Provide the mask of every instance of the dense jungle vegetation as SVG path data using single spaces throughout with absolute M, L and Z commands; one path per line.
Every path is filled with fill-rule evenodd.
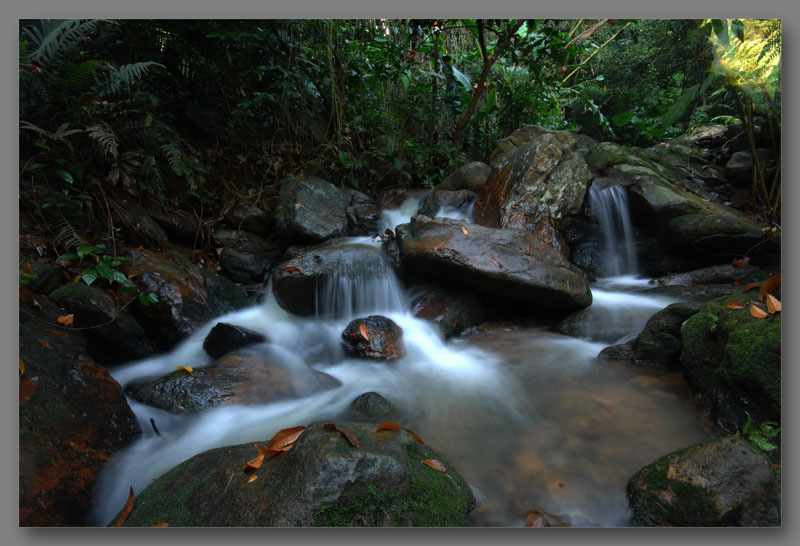
M 769 132 L 778 165 L 769 170 L 755 163 L 750 205 L 776 218 L 780 196 L 781 29 L 779 20 L 436 20 L 23 20 L 19 25 L 20 208 L 24 219 L 52 241 L 50 252 L 60 255 L 116 238 L 111 213 L 122 196 L 191 212 L 203 223 L 221 217 L 236 202 L 269 203 L 276 193 L 276 183 L 289 173 L 321 175 L 332 182 L 373 194 L 389 186 L 431 187 L 466 160 L 486 160 L 498 142 L 524 123 L 581 132 L 598 139 L 645 146 L 662 142 L 700 125 L 744 123 L 752 149 L 754 126 Z

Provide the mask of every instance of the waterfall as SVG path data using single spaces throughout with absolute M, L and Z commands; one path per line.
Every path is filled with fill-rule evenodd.
M 633 230 L 628 207 L 627 193 L 624 187 L 617 185 L 601 188 L 597 184 L 593 184 L 590 189 L 590 205 L 593 216 L 600 227 L 603 237 L 603 275 L 609 277 L 615 277 L 623 275 L 635 275 L 638 271 Z

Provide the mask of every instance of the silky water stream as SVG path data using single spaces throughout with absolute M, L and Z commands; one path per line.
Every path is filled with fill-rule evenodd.
M 593 286 L 594 302 L 587 312 L 599 314 L 603 332 L 584 331 L 580 337 L 569 337 L 538 328 L 492 323 L 445 342 L 435 327 L 410 315 L 409 294 L 388 267 L 374 279 L 336 277 L 319 291 L 317 318 L 298 318 L 280 309 L 268 287 L 264 303 L 220 317 L 201 328 L 169 353 L 124 365 L 111 372 L 121 386 L 169 373 L 179 365 L 203 366 L 213 362 L 202 350 L 203 340 L 216 322 L 229 322 L 264 333 L 271 341 L 262 347 L 289 369 L 308 365 L 336 377 L 342 385 L 304 398 L 259 405 L 223 406 L 188 415 L 175 415 L 129 400 L 143 431 L 142 437 L 115 457 L 101 477 L 92 520 L 105 526 L 124 505 L 130 486 L 138 493 L 165 471 L 196 454 L 221 446 L 264 441 L 282 428 L 347 417 L 350 402 L 363 392 L 378 391 L 399 411 L 395 419 L 416 432 L 447 459 L 469 483 L 478 501 L 470 523 L 476 526 L 523 526 L 527 514 L 535 510 L 557 515 L 573 526 L 625 526 L 629 520 L 625 487 L 631 475 L 665 453 L 708 438 L 680 372 L 596 359 L 609 339 L 621 339 L 639 332 L 647 318 L 671 301 L 637 293 L 647 282 L 635 278 L 635 271 L 622 269 Z M 341 333 L 351 319 L 379 313 L 401 325 L 406 353 L 402 359 L 390 363 L 348 359 L 340 346 Z M 405 223 L 420 205 L 412 198 L 399 209 L 383 214 L 384 227 Z M 469 221 L 471 210 L 440 210 L 441 214 Z M 159 424 L 160 436 L 150 426 L 151 417 Z M 355 238 L 352 244 L 370 244 L 368 238 Z M 329 312 L 332 305 L 339 310 L 338 316 Z

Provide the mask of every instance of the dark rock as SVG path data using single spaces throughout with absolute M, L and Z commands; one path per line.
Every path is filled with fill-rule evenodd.
M 127 312 L 121 312 L 118 303 L 106 291 L 94 286 L 89 286 L 82 282 L 65 284 L 51 293 L 50 299 L 68 312 L 74 315 L 74 327 L 85 328 L 82 332 L 88 343 L 88 351 L 91 356 L 104 365 L 108 365 L 143 358 L 153 352 L 153 347 L 140 323 Z
M 736 296 L 725 296 L 708 302 L 701 311 L 688 319 L 681 327 L 681 367 L 689 385 L 701 395 L 701 404 L 718 424 L 729 430 L 741 430 L 750 414 L 756 426 L 763 421 L 781 422 L 781 314 L 770 315 L 762 320 L 752 316 L 748 309 L 727 309 L 726 301 L 733 299 L 745 304 L 757 297 L 757 288 Z M 773 294 L 780 299 L 780 289 Z
M 376 314 L 365 318 L 358 318 L 351 321 L 342 333 L 343 345 L 345 352 L 354 356 L 379 360 L 392 360 L 403 357 L 404 352 L 402 336 L 403 332 L 401 328 L 390 319 Z
M 591 304 L 591 294 L 587 278 L 552 248 L 527 232 L 516 229 L 494 229 L 443 218 L 433 219 L 416 215 L 410 223 L 399 226 L 396 232 L 404 263 L 435 280 L 446 278 L 461 282 L 493 300 L 513 301 L 517 305 L 530 302 L 544 309 L 554 308 L 564 311 L 585 307 Z
M 390 402 L 376 392 L 366 392 L 355 398 L 350 405 L 350 409 L 361 416 L 372 418 L 383 418 L 390 414 L 393 408 Z
M 121 270 L 134 281 L 141 292 L 157 294 L 158 302 L 145 307 L 136 302 L 132 306 L 134 314 L 151 339 L 166 350 L 190 334 L 199 326 L 224 313 L 249 306 L 250 302 L 244 292 L 230 280 L 209 269 L 201 269 L 179 254 L 171 250 L 161 254 L 146 250 L 131 249 L 126 255 L 126 260 L 121 266 Z
M 491 174 L 491 167 L 484 163 L 477 161 L 472 161 L 463 165 L 452 172 L 440 183 L 436 187 L 436 191 L 448 190 L 452 191 L 467 190 L 477 193 L 485 183 Z
M 222 249 L 220 257 L 220 264 L 229 278 L 238 283 L 264 283 L 271 266 L 280 259 L 282 249 L 275 243 L 270 243 L 254 233 L 224 229 L 214 232 L 213 243 L 218 249 Z
M 732 154 L 725 167 L 730 173 L 730 178 L 734 184 L 747 187 L 752 184 L 753 174 L 753 156 L 750 150 L 742 150 Z M 765 149 L 757 149 L 756 153 L 762 166 L 774 160 L 774 155 L 771 150 Z
M 203 348 L 211 357 L 218 358 L 228 353 L 252 344 L 265 342 L 268 339 L 262 334 L 243 327 L 227 323 L 220 322 L 213 327 L 204 341 Z
M 717 284 L 727 284 L 733 286 L 735 282 L 743 286 L 763 280 L 765 276 L 764 271 L 751 265 L 739 266 L 725 264 L 702 268 L 696 270 L 668 275 L 654 279 L 653 283 L 658 286 L 668 286 L 675 285 L 688 286 L 700 284 L 708 285 Z
M 630 342 L 626 343 L 618 344 L 603 348 L 596 358 L 619 360 L 633 360 L 632 355 L 632 347 Z
M 372 200 L 367 195 L 352 189 L 345 189 L 344 194 L 346 205 L 345 211 L 347 219 L 348 227 L 347 233 L 352 236 L 373 235 L 378 231 L 379 227 L 380 214 Z
M 562 232 L 574 215 L 578 214 L 582 206 L 592 175 L 574 137 L 568 132 L 543 130 L 541 134 L 494 162 L 492 174 L 478 195 L 473 213 L 475 223 L 488 227 L 525 229 L 535 234 L 537 238 L 561 252 L 566 251 Z
M 171 241 L 182 244 L 192 246 L 205 240 L 207 235 L 207 226 L 201 223 L 195 215 L 176 209 L 165 209 L 160 203 L 154 202 L 150 202 L 147 206 L 147 213 L 164 231 Z
M 455 209 L 459 209 L 468 205 L 475 200 L 477 193 L 467 190 L 453 191 L 441 190 L 437 189 L 429 193 L 423 201 L 419 209 L 418 214 L 431 217 L 435 217 L 437 212 L 444 207 Z
M 771 515 L 762 505 L 770 502 L 775 485 L 775 476 L 770 461 L 742 437 L 724 437 L 676 451 L 643 468 L 632 477 L 627 486 L 634 524 L 646 526 L 690 526 L 699 527 L 722 526 L 780 526 L 779 507 Z M 762 513 L 765 517 L 759 521 L 753 521 L 752 513 Z
M 336 283 L 343 280 L 365 288 L 364 283 L 381 281 L 391 269 L 379 248 L 365 244 L 347 244 L 333 240 L 320 245 L 287 252 L 288 259 L 274 267 L 272 274 L 273 292 L 280 306 L 291 313 L 302 315 L 313 315 L 317 312 L 318 290 L 321 298 L 328 283 Z M 336 314 L 345 309 L 328 308 L 325 312 Z M 358 297 L 367 297 L 369 293 L 362 293 Z
M 19 434 L 19 526 L 88 526 L 88 515 L 98 474 L 104 464 L 114 453 L 134 440 L 140 431 L 120 387 L 105 369 L 87 355 L 85 338 L 78 332 L 65 330 L 61 336 L 47 331 L 62 312 L 44 296 L 36 296 L 38 306 L 20 301 L 19 358 L 26 368 L 20 379 Z
M 142 245 L 147 248 L 162 249 L 168 247 L 169 239 L 163 228 L 150 217 L 139 202 L 131 199 L 122 199 L 119 204 L 112 209 L 112 214 L 115 224 L 122 228 L 130 242 L 135 245 Z
M 37 260 L 31 260 L 25 262 L 31 265 L 32 273 L 36 275 L 36 279 L 31 279 L 25 286 L 34 293 L 41 294 L 48 294 L 55 290 L 66 280 L 63 276 L 57 269 L 46 263 L 41 262 Z
M 230 229 L 247 231 L 266 238 L 274 234 L 275 230 L 275 220 L 274 216 L 262 208 L 255 205 L 236 205 L 225 215 L 224 224 Z
M 655 314 L 649 319 L 641 333 L 632 343 L 632 356 L 635 363 L 662 366 L 676 366 L 680 364 L 681 341 L 681 326 L 685 321 L 703 308 L 702 303 L 682 302 L 670 305 Z
M 276 213 L 278 231 L 291 243 L 314 243 L 346 234 L 347 222 L 345 208 L 347 204 L 346 197 L 341 189 L 320 178 L 301 179 L 295 176 L 289 176 L 281 181 L 280 200 Z
M 172 412 L 196 411 L 227 404 L 252 404 L 272 402 L 285 399 L 298 398 L 341 385 L 339 381 L 327 374 L 314 370 L 295 357 L 275 348 L 262 348 L 257 352 L 245 349 L 227 354 L 208 366 L 201 368 L 193 368 L 191 373 L 182 370 L 178 370 L 148 383 L 129 385 L 125 391 L 135 399 L 146 404 Z
M 461 292 L 454 290 L 437 288 L 428 291 L 413 300 L 411 307 L 412 312 L 415 317 L 431 321 L 438 326 L 445 338 L 458 335 L 466 329 L 481 324 L 486 318 L 486 313 L 483 304 L 472 292 Z
M 465 526 L 475 501 L 469 487 L 450 464 L 430 448 L 420 445 L 405 431 L 384 431 L 374 434 L 375 425 L 341 422 L 335 423 L 353 432 L 361 447 L 352 447 L 339 431 L 323 428 L 323 422 L 309 424 L 289 451 L 267 458 L 256 472 L 258 479 L 248 484 L 250 474 L 242 471 L 243 463 L 259 454 L 252 443 L 214 449 L 193 457 L 160 477 L 139 494 L 125 525 L 149 527 L 164 520 L 172 526 L 251 527 L 364 526 Z M 421 463 L 430 458 L 440 461 L 447 470 L 445 474 Z

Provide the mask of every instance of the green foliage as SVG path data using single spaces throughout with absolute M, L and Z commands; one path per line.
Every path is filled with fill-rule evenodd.
M 753 424 L 752 419 L 749 413 L 745 412 L 747 416 L 746 422 L 741 431 L 742 436 L 746 438 L 757 448 L 765 452 L 773 451 L 778 448 L 770 440 L 776 437 L 780 434 L 781 428 L 775 428 L 777 423 L 770 421 L 762 421 L 757 429 Z M 740 435 L 737 431 L 736 436 Z

